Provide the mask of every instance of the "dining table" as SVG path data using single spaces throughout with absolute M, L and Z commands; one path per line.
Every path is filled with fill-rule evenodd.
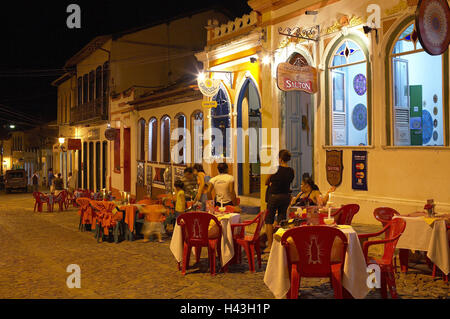
M 367 266 L 358 236 L 352 226 L 348 225 L 337 225 L 336 227 L 346 235 L 348 241 L 343 272 L 342 283 L 344 289 L 344 295 L 348 294 L 355 299 L 361 299 L 366 297 L 370 290 L 367 284 Z M 273 294 L 275 298 L 282 299 L 286 297 L 291 285 L 289 271 L 286 249 L 281 243 L 281 238 L 286 229 L 280 228 L 275 233 L 264 277 L 264 282 Z
M 432 217 L 425 214 L 414 214 L 394 216 L 393 218 L 401 218 L 406 221 L 406 227 L 397 244 L 396 248 L 400 249 L 400 264 L 402 272 L 408 272 L 408 258 L 410 250 L 426 252 L 426 256 L 447 276 L 450 272 L 450 251 L 449 242 L 446 225 L 450 223 L 450 215 L 446 214 L 437 215 Z
M 115 201 L 116 206 L 122 211 L 124 211 L 123 222 L 125 225 L 125 239 L 129 241 L 134 241 L 136 232 L 136 223 L 139 219 L 139 212 L 143 210 L 144 205 L 140 204 L 136 204 L 124 203 L 120 201 Z
M 221 253 L 220 258 L 222 267 L 228 265 L 233 258 L 235 253 L 234 248 L 233 239 L 233 235 L 231 227 L 231 224 L 237 224 L 241 222 L 241 215 L 238 213 L 227 213 L 223 214 L 219 213 L 214 215 L 216 216 L 222 227 L 221 248 Z M 182 231 L 180 227 L 176 222 L 175 225 L 170 244 L 170 249 L 176 260 L 179 266 L 181 264 L 183 257 L 183 244 Z M 214 231 L 212 228 L 217 226 L 210 224 L 209 231 Z M 192 251 L 195 256 L 195 250 L 193 249 Z M 184 214 L 190 214 L 188 212 Z

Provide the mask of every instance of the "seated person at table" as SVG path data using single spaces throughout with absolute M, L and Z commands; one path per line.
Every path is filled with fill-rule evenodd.
M 186 201 L 191 201 L 196 197 L 197 193 L 197 179 L 195 176 L 191 167 L 188 167 L 184 169 L 184 175 L 181 181 L 183 182 Z
M 236 201 L 236 194 L 234 188 L 234 177 L 228 173 L 228 165 L 225 163 L 219 163 L 218 166 L 219 175 L 216 176 L 210 179 L 207 192 L 208 194 L 208 198 L 212 198 L 212 191 L 214 188 L 215 194 L 215 206 L 233 206 Z
M 308 173 L 304 173 L 302 177 L 301 189 L 300 193 L 291 200 L 291 206 L 325 206 L 328 201 L 329 197 L 329 193 L 334 191 L 336 187 L 333 187 L 327 192 L 325 196 L 322 196 L 318 187 L 311 178 Z
M 141 232 L 144 236 L 144 242 L 148 242 L 151 235 L 156 235 L 158 239 L 158 242 L 163 243 L 162 236 L 165 232 L 163 222 L 165 218 L 166 212 L 166 208 L 161 205 L 148 205 L 141 211 L 145 215 L 144 220 L 144 224 Z
M 54 179 L 53 182 L 55 189 L 55 195 L 57 195 L 62 191 L 64 190 L 64 182 L 62 178 L 61 177 L 61 173 L 58 173 L 57 176 L 58 177 Z

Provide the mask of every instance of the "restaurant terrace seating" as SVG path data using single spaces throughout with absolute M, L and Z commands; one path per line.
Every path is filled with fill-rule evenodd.
M 59 211 L 63 211 L 65 207 L 65 203 L 67 194 L 67 192 L 68 191 L 64 190 L 54 197 L 52 202 L 51 205 L 51 211 L 55 210 L 54 209 L 54 204 L 57 203 L 58 203 L 59 207 Z
M 84 231 L 86 230 L 86 226 L 88 225 L 92 228 L 93 220 L 93 209 L 90 205 L 90 199 L 88 198 L 78 198 L 77 197 L 76 202 L 79 208 L 79 212 L 78 213 L 80 217 L 79 224 L 79 229 L 80 231 Z
M 376 220 L 380 221 L 382 223 L 383 227 L 387 225 L 386 224 L 390 222 L 394 216 L 399 216 L 400 214 L 399 212 L 392 208 L 388 207 L 379 207 L 375 209 L 373 213 Z
M 33 192 L 33 196 L 35 200 L 34 211 L 35 213 L 37 207 L 38 212 L 42 212 L 43 205 L 44 203 L 48 205 L 47 206 L 48 210 L 50 210 L 49 198 L 44 194 L 40 192 Z
M 190 212 L 180 215 L 177 219 L 177 224 L 181 227 L 182 233 L 183 247 L 182 274 L 185 275 L 189 265 L 191 251 L 194 246 L 197 262 L 198 263 L 200 259 L 202 247 L 208 247 L 208 253 L 211 276 L 216 274 L 216 250 L 218 251 L 218 255 L 221 256 L 221 246 L 222 228 L 221 224 L 214 215 L 204 212 Z M 218 233 L 217 237 L 209 238 L 209 228 L 211 220 L 217 227 Z
M 373 212 L 375 219 L 381 222 L 383 227 L 384 227 L 391 221 L 394 216 L 399 216 L 400 214 L 399 212 L 392 208 L 388 207 L 378 207 Z M 394 254 L 394 272 L 397 272 L 397 258 Z M 388 235 L 388 233 L 385 233 L 386 238 Z
M 385 239 L 368 241 L 364 242 L 363 249 L 364 256 L 368 265 L 373 264 L 379 265 L 381 270 L 381 294 L 383 299 L 387 298 L 387 287 L 389 290 L 391 297 L 395 299 L 398 298 L 396 290 L 394 268 L 392 264 L 392 261 L 396 245 L 399 239 L 406 227 L 406 222 L 400 218 L 396 218 L 387 224 L 381 231 L 370 234 L 361 234 L 357 236 L 361 239 L 367 239 L 371 237 L 376 237 L 384 233 L 385 233 Z M 369 259 L 368 254 L 369 247 L 373 245 L 377 245 L 382 243 L 384 246 L 384 252 L 381 259 Z
M 436 275 L 436 273 L 439 268 L 435 265 L 437 264 L 433 264 L 433 268 L 432 273 L 433 279 Z M 448 283 L 448 275 L 444 274 L 443 275 L 444 282 Z M 447 234 L 449 234 L 450 229 L 450 225 L 448 225 L 446 226 L 447 230 Z M 448 235 L 449 243 L 448 241 L 449 245 L 450 247 L 450 235 Z
M 357 204 L 346 204 L 348 205 L 343 205 L 340 209 L 330 216 L 337 216 L 337 221 L 335 222 L 339 225 L 351 225 L 352 220 L 355 214 L 357 214 L 360 208 L 361 207 Z
M 284 247 L 287 255 L 289 273 L 291 284 L 290 289 L 287 295 L 288 299 L 297 299 L 300 282 L 302 277 L 329 277 L 334 290 L 334 295 L 336 299 L 342 299 L 343 295 L 342 278 L 348 241 L 344 233 L 338 229 L 325 226 L 303 226 L 293 228 L 286 231 L 281 238 L 281 243 Z M 337 252 L 334 252 L 333 256 L 339 256 L 339 258 L 332 258 L 332 251 L 333 245 L 336 239 L 340 239 L 342 244 L 337 246 Z M 297 256 L 292 255 L 290 245 L 295 245 L 294 250 Z
M 261 211 L 252 221 L 247 221 L 237 224 L 232 224 L 231 227 L 233 235 L 235 257 L 234 257 L 237 262 L 241 263 L 241 247 L 243 248 L 247 256 L 250 271 L 255 273 L 255 267 L 254 256 L 256 252 L 258 263 L 258 267 L 261 268 L 261 256 L 260 237 L 260 233 L 261 229 L 264 224 L 265 218 L 267 211 Z M 256 224 L 256 229 L 252 235 L 245 235 L 245 227 L 252 225 L 252 224 Z

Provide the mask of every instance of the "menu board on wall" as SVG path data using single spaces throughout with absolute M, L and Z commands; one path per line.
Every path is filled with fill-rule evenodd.
M 367 185 L 367 151 L 353 151 L 352 154 L 352 189 L 357 190 L 368 190 Z

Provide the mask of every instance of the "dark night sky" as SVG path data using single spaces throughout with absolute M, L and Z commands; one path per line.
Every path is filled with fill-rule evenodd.
M 97 35 L 109 34 L 156 22 L 170 17 L 208 7 L 219 6 L 228 10 L 231 19 L 250 12 L 246 0 L 233 0 L 221 1 L 217 0 L 165 1 L 141 0 L 111 1 L 101 0 L 81 1 L 77 0 L 39 1 L 30 1 L 18 0 L 9 2 L 0 11 L 0 29 L 2 33 L 0 55 L 0 125 L 13 122 L 20 128 L 20 121 L 30 123 L 31 120 L 45 122 L 56 119 L 56 90 L 50 83 L 62 74 L 61 68 L 67 60 Z M 65 10 L 70 3 L 75 3 L 81 6 L 81 29 L 67 29 L 66 20 L 69 15 Z M 28 117 L 6 116 L 5 107 L 10 112 L 23 112 Z

